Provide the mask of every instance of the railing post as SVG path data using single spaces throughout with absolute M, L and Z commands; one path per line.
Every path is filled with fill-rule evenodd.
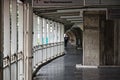
M 32 20 L 33 22 L 33 18 L 32 5 L 31 4 L 26 2 L 25 4 L 24 2 L 24 80 L 32 80 L 32 35 L 33 29 L 32 26 L 33 28 Z

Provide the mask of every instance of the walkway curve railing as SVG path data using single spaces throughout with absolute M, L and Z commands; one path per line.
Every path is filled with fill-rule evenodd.
M 46 64 L 47 63 L 48 63 L 53 60 L 56 59 L 56 58 L 61 56 L 64 55 L 64 42 L 60 42 L 56 43 L 53 43 L 41 45 L 34 46 L 33 49 L 33 74 L 34 76 L 41 67 L 42 66 Z

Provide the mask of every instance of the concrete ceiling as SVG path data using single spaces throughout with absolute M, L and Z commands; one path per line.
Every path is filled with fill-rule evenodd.
M 74 9 L 73 9 L 73 7 L 66 8 L 66 7 L 59 7 L 59 8 L 55 7 L 54 8 L 34 8 L 34 13 L 42 17 L 44 17 L 58 22 L 60 22 L 66 25 L 68 25 L 68 24 L 74 24 L 71 22 L 71 20 L 69 20 L 70 19 L 72 18 L 70 16 L 75 16 L 75 17 L 73 17 L 72 19 L 74 19 L 75 22 L 77 20 L 77 18 L 75 18 L 76 16 L 80 16 L 80 11 L 76 11 L 75 13 L 74 11 L 69 11 L 67 12 L 67 11 L 65 12 L 63 11 L 62 13 L 60 10 L 69 10 L 69 9 L 73 9 L 73 10 L 76 9 L 77 7 L 74 8 Z M 65 18 L 65 17 L 68 17 L 68 18 Z M 78 18 L 80 18 L 78 17 Z M 67 20 L 68 19 L 68 20 Z M 76 19 L 76 20 L 75 20 Z
M 83 21 L 82 17 L 83 18 L 82 14 L 84 10 L 89 9 L 98 10 L 102 8 L 102 9 L 105 8 L 120 8 L 120 0 L 80 0 L 85 3 L 83 3 L 83 4 L 71 6 L 46 6 L 48 7 L 44 6 L 36 6 L 38 7 L 33 6 L 33 9 L 34 13 L 42 17 L 53 20 L 59 22 L 63 23 L 65 25 L 72 25 L 76 23 L 82 23 Z

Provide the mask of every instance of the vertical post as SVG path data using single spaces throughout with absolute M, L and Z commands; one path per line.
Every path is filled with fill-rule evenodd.
M 45 45 L 46 43 L 44 52 L 45 58 L 46 61 L 47 59 L 47 46 L 48 42 L 47 41 L 47 19 L 45 19 L 44 25 L 44 29 L 45 41 Z
M 2 15 L 3 10 L 2 12 L 3 8 L 2 1 L 4 0 L 0 0 L 0 79 L 3 80 L 3 64 L 2 66 L 3 62 L 3 39 L 4 41 L 3 36 L 4 33 L 3 32 L 3 22 L 2 24 L 3 20 Z
M 47 48 L 46 48 L 48 43 L 47 42 L 47 19 L 45 19 L 44 26 L 44 32 L 45 38 L 44 36 L 45 40 L 45 45 L 46 43 L 45 48 L 44 52 L 46 53 L 44 53 L 45 57 L 45 60 L 47 60 Z
M 10 20 L 11 22 L 10 17 L 10 0 L 3 0 L 3 20 L 4 18 L 3 22 L 4 30 L 4 35 L 3 33 L 4 37 L 4 57 L 7 57 L 8 56 L 9 58 L 10 54 Z M 5 71 L 3 71 L 5 75 L 3 76 L 4 80 L 11 80 L 11 66 L 9 65 L 8 67 L 3 70 Z M 10 62 L 10 61 L 9 60 L 9 62 Z
M 61 24 L 61 40 L 62 44 L 61 49 L 62 55 L 64 51 L 64 43 L 63 45 L 64 39 L 64 26 L 65 25 Z
M 11 54 L 13 54 L 17 52 L 17 27 L 16 29 L 17 25 L 17 20 L 16 22 L 17 18 L 17 1 L 15 0 L 13 0 L 11 4 L 12 5 L 11 18 Z
M 33 15 L 32 10 L 32 5 L 29 3 L 24 3 L 24 80 L 32 80 L 32 18 L 33 16 L 32 13 Z
M 36 24 L 36 16 L 37 15 L 33 14 L 33 33 L 34 31 L 33 40 L 33 46 L 35 46 L 36 38 L 35 40 L 36 36 L 36 30 L 35 32 Z
M 53 32 L 54 38 L 53 36 L 55 46 L 54 47 L 54 53 L 57 53 L 56 40 L 56 32 L 57 34 L 56 29 L 56 22 L 54 22 Z
M 43 24 L 43 20 L 40 16 L 40 26 L 39 24 L 40 30 L 40 45 L 42 45 L 42 30 Z
M 58 27 L 58 36 L 57 34 L 58 38 L 58 47 L 57 45 L 58 49 L 58 52 L 55 54 L 59 54 L 60 53 L 60 49 L 59 45 L 60 41 L 60 27 L 59 23 L 57 23 Z
M 54 43 L 54 22 L 52 20 L 52 29 L 51 27 L 52 35 L 52 43 Z
M 10 5 L 11 3 L 11 8 L 10 6 L 11 10 L 10 8 L 10 14 L 11 20 L 10 18 L 11 22 L 10 28 L 11 26 L 10 32 L 11 30 L 11 35 L 10 40 L 11 38 L 10 44 L 11 48 L 10 46 L 11 50 L 10 48 L 11 54 L 9 55 L 13 56 L 12 55 L 17 53 L 17 46 L 18 48 L 17 43 L 17 0 L 11 0 Z M 10 72 L 11 76 L 11 80 L 16 80 L 17 79 L 18 69 L 17 71 L 18 67 L 17 69 L 18 62 L 14 63 L 14 64 L 10 66 L 11 74 Z
M 50 45 L 54 46 L 54 43 L 53 38 L 54 40 L 53 35 L 53 27 L 54 29 L 53 25 L 53 21 L 51 20 L 49 20 L 49 26 L 50 24 L 49 29 L 50 31 L 49 32 L 50 36 L 49 34 L 50 42 L 51 43 L 53 43 Z M 54 52 L 54 47 L 50 47 L 52 48 L 50 49 L 51 51 L 50 50 L 51 55 L 50 57 L 53 58 L 55 51 Z
M 44 45 L 43 40 L 43 18 L 41 18 L 41 24 L 40 22 L 41 26 L 41 35 L 42 45 L 42 49 L 43 47 L 43 43 Z M 41 52 L 42 56 L 42 62 L 44 60 L 43 57 L 43 48 L 42 50 L 42 54 Z
M 51 43 L 50 42 L 50 21 L 48 20 L 47 33 L 48 43 Z M 48 57 L 50 60 L 51 54 L 50 48 L 49 47 L 47 50 Z M 49 45 L 50 45 L 51 44 L 49 44 Z
M 40 27 L 39 25 L 40 29 L 40 45 L 44 44 L 42 43 L 43 31 L 43 20 L 40 16 Z M 41 54 L 41 62 L 43 59 L 43 51 L 42 49 L 40 54 Z M 42 48 L 42 46 L 40 47 Z
M 18 3 L 18 11 L 19 11 L 17 20 L 19 21 L 17 22 L 18 24 L 17 23 L 18 29 L 18 53 L 22 51 L 23 53 L 23 3 Z M 22 80 L 23 78 L 23 59 L 19 61 L 18 62 L 18 72 L 17 77 L 18 75 L 18 80 Z
M 56 21 L 55 23 L 55 31 L 56 29 L 55 33 L 55 37 L 56 39 L 55 41 L 58 45 L 58 26 Z M 58 46 L 56 46 L 56 53 L 58 53 Z

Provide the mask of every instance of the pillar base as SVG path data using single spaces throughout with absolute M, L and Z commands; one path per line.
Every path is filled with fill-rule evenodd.
M 92 66 L 79 64 L 75 64 L 77 65 L 75 66 L 77 69 L 86 68 L 120 68 L 120 66 L 116 66 L 112 65 L 104 66 L 105 65 L 101 66 Z

